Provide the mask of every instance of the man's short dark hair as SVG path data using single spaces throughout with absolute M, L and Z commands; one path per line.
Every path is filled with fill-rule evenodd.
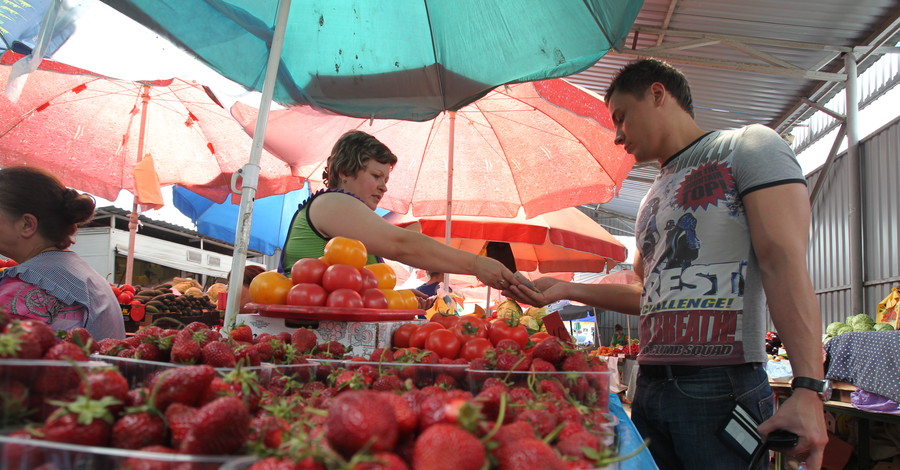
M 622 67 L 609 86 L 606 91 L 605 99 L 608 102 L 613 93 L 626 93 L 641 98 L 653 83 L 660 82 L 685 111 L 694 117 L 692 98 L 689 84 L 685 76 L 678 70 L 666 62 L 655 59 L 642 59 L 630 63 Z

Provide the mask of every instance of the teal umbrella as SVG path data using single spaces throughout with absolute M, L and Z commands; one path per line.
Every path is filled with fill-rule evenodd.
M 241 279 L 250 232 L 250 222 L 258 175 L 258 166 L 270 103 L 305 104 L 351 116 L 426 121 L 446 110 L 454 111 L 484 95 L 498 85 L 565 76 L 587 69 L 626 36 L 643 0 L 430 0 L 394 0 L 389 2 L 348 0 L 269 1 L 249 0 L 102 0 L 109 5 L 178 44 L 224 76 L 251 89 L 262 91 L 260 113 L 248 166 L 232 181 L 243 180 L 232 270 L 233 279 Z M 230 329 L 236 316 L 238 283 L 231 283 L 225 325 Z
M 498 85 L 564 76 L 584 71 L 625 38 L 642 4 L 642 0 L 395 0 L 387 1 L 303 0 L 290 5 L 273 100 L 283 104 L 307 104 L 350 116 L 428 121 L 445 110 L 456 110 L 480 97 Z M 254 0 L 101 0 L 185 48 L 225 76 L 251 89 L 262 90 L 269 47 L 272 43 L 278 2 Z

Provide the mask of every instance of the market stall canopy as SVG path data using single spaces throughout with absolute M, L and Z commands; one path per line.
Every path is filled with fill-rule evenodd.
M 399 157 L 380 207 L 396 212 L 425 216 L 448 214 L 448 184 L 452 184 L 452 215 L 515 217 L 521 209 L 529 216 L 587 203 L 610 201 L 634 162 L 614 141 L 615 135 L 608 110 L 602 98 L 562 79 L 551 79 L 499 87 L 455 113 L 455 131 L 451 133 L 453 114 L 442 114 L 428 122 L 355 118 L 317 110 L 305 105 L 270 111 L 264 143 L 270 152 L 291 165 L 294 173 L 313 182 L 319 182 L 331 148 L 344 132 L 357 129 L 371 134 L 387 145 Z M 231 112 L 249 133 L 256 128 L 257 109 L 237 102 Z
M 602 272 L 626 260 L 626 248 L 604 229 L 577 208 L 567 208 L 526 219 L 522 212 L 515 218 L 464 216 L 454 216 L 450 228 L 451 246 L 474 253 L 483 253 L 487 242 L 500 242 L 509 244 L 518 270 L 526 271 L 557 272 Z M 439 240 L 444 241 L 447 219 L 438 216 L 415 218 L 411 216 L 392 213 L 385 216 L 386 220 L 396 225 L 420 232 Z
M 121 190 L 137 192 L 132 172 L 142 158 L 138 149 L 152 155 L 159 185 L 184 184 L 211 199 L 223 202 L 230 194 L 232 176 L 246 162 L 252 141 L 205 88 L 195 83 L 174 79 L 158 81 L 126 81 L 97 76 L 88 71 L 45 60 L 32 75 L 17 102 L 0 95 L 0 166 L 25 165 L 40 166 L 52 172 L 69 186 L 114 201 Z M 281 194 L 300 187 L 302 181 L 292 175 L 287 165 L 265 152 L 261 160 L 259 195 Z M 0 59 L 0 83 L 5 83 L 11 69 L 10 64 L 22 57 L 7 50 Z M 146 122 L 142 120 L 142 101 L 147 98 Z
M 388 118 L 427 121 L 445 110 L 456 110 L 487 93 L 497 85 L 564 76 L 584 70 L 621 42 L 640 8 L 642 0 L 548 1 L 541 0 L 484 2 L 472 0 L 444 1 L 410 0 L 384 2 L 358 2 L 346 0 L 308 0 L 291 4 L 273 99 L 282 104 L 306 104 L 347 115 L 368 118 Z M 279 2 L 251 0 L 102 0 L 109 5 L 164 36 L 227 77 L 253 90 L 261 90 Z
M 255 200 L 248 248 L 272 256 L 277 250 L 282 248 L 291 222 L 299 204 L 310 195 L 306 187 L 280 195 L 269 196 Z M 191 219 L 199 233 L 225 241 L 233 242 L 235 238 L 239 206 L 227 200 L 219 204 L 181 186 L 173 186 L 173 203 L 178 210 Z

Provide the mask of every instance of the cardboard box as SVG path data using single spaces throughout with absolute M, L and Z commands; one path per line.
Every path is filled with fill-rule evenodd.
M 408 323 L 424 323 L 428 320 L 369 322 L 352 322 L 317 320 L 294 320 L 272 317 L 267 317 L 256 314 L 237 314 L 237 323 L 244 323 L 250 326 L 255 336 L 262 333 L 277 334 L 281 332 L 291 332 L 297 328 L 307 328 L 314 331 L 319 342 L 337 341 L 347 346 L 352 346 L 351 355 L 369 356 L 378 348 L 385 348 L 390 347 L 392 333 L 402 325 Z

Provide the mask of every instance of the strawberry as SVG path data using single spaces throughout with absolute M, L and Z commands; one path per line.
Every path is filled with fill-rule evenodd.
M 19 330 L 18 332 L 12 331 L 0 334 L 0 359 L 38 359 L 42 357 L 43 352 L 36 336 L 30 333 Z
M 4 378 L 0 383 L 0 426 L 12 424 L 18 424 L 24 420 L 29 413 L 29 391 L 25 384 L 17 380 L 10 378 Z
M 215 369 L 207 365 L 198 365 L 169 369 L 155 377 L 150 386 L 153 395 L 152 400 L 154 405 L 160 410 L 164 410 L 173 403 L 180 403 L 192 406 L 196 405 L 205 389 L 216 375 Z
M 539 358 L 534 358 L 530 366 L 530 371 L 541 372 L 556 372 L 557 370 L 555 366 L 549 362 L 543 359 Z
M 330 446 L 339 453 L 348 458 L 365 447 L 374 452 L 392 450 L 397 442 L 398 428 L 392 405 L 377 392 L 351 390 L 339 395 L 331 401 L 325 423 L 325 436 Z
M 398 391 L 403 389 L 403 384 L 398 375 L 392 374 L 386 374 L 377 378 L 372 384 L 371 389 L 378 391 Z
M 155 344 L 149 342 L 145 342 L 138 345 L 135 349 L 134 358 L 150 361 L 161 361 L 163 358 L 162 350 Z
M 45 439 L 49 441 L 91 446 L 106 446 L 109 440 L 113 417 L 109 410 L 110 406 L 119 403 L 114 399 L 108 397 L 98 400 L 93 400 L 88 397 L 81 395 L 71 402 L 61 404 L 61 407 L 48 418 L 43 429 Z
M 37 320 L 23 320 L 18 323 L 18 327 L 27 332 L 33 334 L 41 348 L 42 354 L 46 353 L 50 348 L 58 342 L 58 339 L 53 331 L 47 323 Z
M 497 443 L 498 448 L 503 446 L 509 443 L 524 439 L 532 439 L 536 438 L 534 429 L 529 423 L 522 421 L 517 421 L 512 423 L 502 425 L 497 431 L 492 438 L 492 441 Z
M 196 342 L 191 339 L 176 339 L 170 351 L 170 359 L 172 363 L 181 364 L 195 364 L 199 362 L 202 356 L 202 349 Z
M 346 353 L 346 349 L 343 344 L 337 341 L 330 341 L 318 345 L 316 348 L 319 353 L 323 353 L 328 354 L 335 358 L 342 358 Z
M 98 343 L 98 353 L 102 355 L 109 356 L 117 356 L 118 352 L 126 347 L 126 343 L 122 340 L 111 338 L 103 338 Z
M 245 367 L 255 367 L 260 366 L 261 360 L 258 351 L 254 345 L 250 344 L 243 344 L 234 349 L 235 363 L 240 364 Z
M 50 347 L 43 356 L 43 359 L 48 360 L 77 361 L 79 362 L 88 360 L 88 355 L 82 347 L 70 342 L 59 342 Z
M 218 368 L 233 368 L 235 365 L 235 358 L 234 354 L 229 346 L 223 342 L 219 341 L 211 341 L 204 346 L 201 351 L 203 363 Z
M 565 371 L 570 371 L 581 372 L 589 370 L 589 368 L 585 354 L 581 350 L 570 355 L 564 359 L 562 364 L 561 369 Z
M 21 444 L 10 442 L 5 442 L 3 446 L 3 464 L 4 468 L 16 469 L 35 468 L 44 468 L 45 461 L 49 458 L 50 452 L 45 448 L 37 445 Z M 13 438 L 21 440 L 37 440 L 38 438 L 27 430 L 21 429 L 10 432 L 7 436 Z
M 398 436 L 403 437 L 411 434 L 418 428 L 419 418 L 417 411 L 413 407 L 403 396 L 394 393 L 386 392 L 379 395 L 391 404 L 397 424 Z
M 131 457 L 125 460 L 121 468 L 132 470 L 171 470 L 173 467 L 173 463 L 165 460 L 152 460 L 141 457 Z M 138 449 L 144 452 L 151 452 L 167 454 L 178 454 L 177 450 L 167 447 L 158 445 L 154 445 Z
M 79 377 L 78 372 L 74 366 L 53 364 L 42 368 L 37 378 L 31 386 L 33 391 L 44 394 L 54 394 L 65 390 L 77 388 L 79 383 Z M 58 361 L 87 361 L 88 357 L 84 350 L 73 343 L 65 342 L 60 342 L 51 347 L 44 355 L 43 359 Z
M 565 351 L 564 344 L 557 337 L 551 336 L 537 343 L 532 350 L 532 354 L 534 358 L 539 358 L 552 364 L 555 366 L 559 366 L 565 358 Z
M 173 447 L 179 447 L 184 439 L 187 435 L 188 431 L 194 424 L 198 409 L 194 407 L 178 403 L 174 403 L 165 410 L 165 419 L 171 433 L 171 438 Z
M 473 435 L 454 425 L 441 423 L 431 426 L 422 433 L 415 442 L 413 452 L 412 467 L 418 470 L 436 470 L 443 469 L 466 470 L 480 470 L 484 466 L 486 458 L 486 451 L 481 442 Z M 536 467 L 518 467 L 518 469 L 533 468 L 543 468 L 535 466 Z
M 253 339 L 253 333 L 252 328 L 248 325 L 242 323 L 235 326 L 229 333 L 230 336 L 233 340 L 248 343 L 252 343 Z
M 290 432 L 290 424 L 284 419 L 269 415 L 262 415 L 253 418 L 250 423 L 250 434 L 248 439 L 252 442 L 257 442 L 269 449 L 277 449 L 281 444 L 283 440 L 283 436 Z
M 68 331 L 66 335 L 66 341 L 73 343 L 89 351 L 89 353 L 94 353 L 99 352 L 99 345 L 85 328 L 77 327 Z
M 545 437 L 551 433 L 554 430 L 558 423 L 557 417 L 551 413 L 546 409 L 531 408 L 523 411 L 516 416 L 516 421 L 523 421 L 529 423 L 535 430 L 539 438 Z
M 600 439 L 595 435 L 585 431 L 580 431 L 559 439 L 556 445 L 556 449 L 564 456 L 574 457 L 580 459 L 586 459 L 590 457 L 585 454 L 585 448 L 593 449 L 595 451 L 599 451 L 600 445 Z
M 376 452 L 371 458 L 371 460 L 361 462 L 352 467 L 351 470 L 409 470 L 409 468 L 401 457 L 394 453 L 390 452 Z
M 204 404 L 209 403 L 223 396 L 227 396 L 231 394 L 231 386 L 220 377 L 214 377 L 202 394 L 199 403 Z
M 291 333 L 291 343 L 297 350 L 300 354 L 309 354 L 316 346 L 318 341 L 315 332 L 306 328 L 298 328 Z
M 87 374 L 78 385 L 78 393 L 82 395 L 86 395 L 93 399 L 98 400 L 104 397 L 110 397 L 121 403 L 110 408 L 114 414 L 120 412 L 124 404 L 128 402 L 128 394 L 130 387 L 128 382 L 123 375 L 113 368 L 97 368 L 89 370 Z
M 127 414 L 113 424 L 111 443 L 112 447 L 126 449 L 140 449 L 148 446 L 157 445 L 161 446 L 166 444 L 166 425 L 162 418 L 156 413 L 145 410 Z
M 549 444 L 537 439 L 523 439 L 508 443 L 498 448 L 495 453 L 499 470 L 541 469 L 546 470 L 566 470 L 566 465 Z
M 249 434 L 250 414 L 242 401 L 234 397 L 223 397 L 203 406 L 197 411 L 193 425 L 189 429 L 179 448 L 183 452 L 191 454 L 212 455 L 225 455 L 235 453 L 243 446 Z

